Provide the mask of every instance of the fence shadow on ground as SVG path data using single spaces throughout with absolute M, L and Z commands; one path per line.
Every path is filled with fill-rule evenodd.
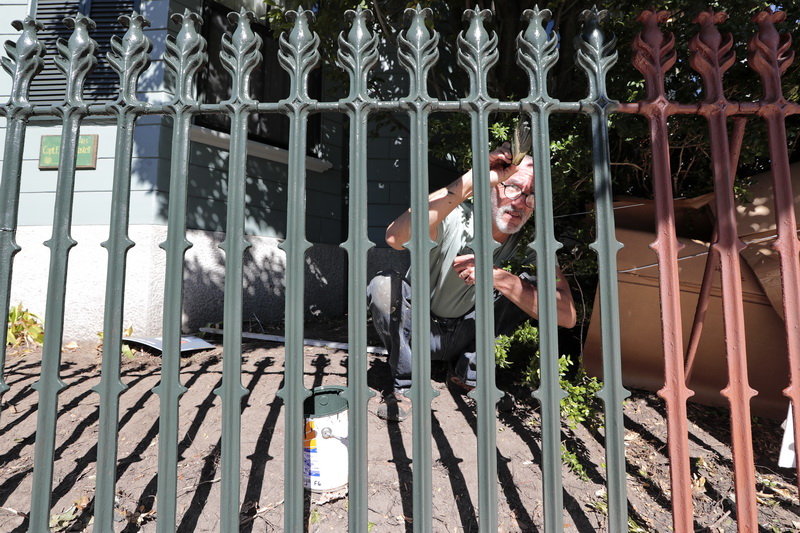
M 242 385 L 249 391 L 242 404 L 242 430 L 240 531 L 251 533 L 269 528 L 281 529 L 283 521 L 284 408 L 276 392 L 283 387 L 283 345 L 256 342 L 243 347 Z M 187 390 L 180 402 L 177 514 L 178 532 L 216 531 L 220 512 L 221 399 L 215 392 L 222 385 L 222 353 L 219 347 L 208 354 L 188 357 L 182 362 L 181 381 Z M 160 358 L 152 355 L 124 361 L 122 379 L 127 386 L 120 398 L 116 531 L 127 533 L 150 531 L 156 520 L 157 452 L 159 444 L 158 396 L 152 391 L 160 379 Z M 52 517 L 69 527 L 88 526 L 93 513 L 94 467 L 97 455 L 98 401 L 93 389 L 101 378 L 97 353 L 65 354 L 60 374 L 66 386 L 59 397 Z M 476 458 L 477 422 L 475 401 L 447 387 L 443 373 L 436 367 L 431 384 L 439 394 L 432 403 L 432 426 L 434 527 L 477 532 L 479 520 Z M 0 457 L 0 508 L 0 530 L 20 533 L 27 530 L 38 408 L 35 388 L 40 363 L 36 353 L 10 360 L 6 368 L 10 389 L 3 399 L 0 431 L 4 437 Z M 518 396 L 513 410 L 497 414 L 498 443 L 497 450 L 499 513 L 506 531 L 543 532 L 540 429 L 536 401 Z M 625 411 L 629 518 L 648 531 L 668 531 L 670 527 L 669 476 L 664 406 L 654 394 L 635 392 Z M 373 414 L 380 398 L 369 402 L 370 521 L 379 527 L 373 531 L 413 530 L 413 448 L 411 422 L 386 423 Z M 732 492 L 730 436 L 726 414 L 690 407 L 697 529 L 733 526 L 736 518 L 735 505 L 727 500 Z M 593 532 L 603 527 L 604 451 L 602 430 L 565 427 L 561 438 L 579 458 L 586 474 L 582 479 L 564 466 L 564 520 L 579 532 Z M 773 505 L 760 511 L 773 524 L 789 524 L 800 516 L 796 495 L 782 496 L 794 482 L 792 474 L 769 478 L 771 457 L 759 457 L 758 477 L 762 493 L 772 491 Z M 348 354 L 330 348 L 306 348 L 304 376 L 307 388 L 347 383 Z M 305 503 L 307 527 L 314 519 L 342 531 L 347 529 L 347 499 L 323 502 L 308 493 Z M 385 389 L 390 376 L 385 356 L 370 356 L 367 383 L 374 392 Z M 778 422 L 760 421 L 766 434 L 777 431 Z M 417 405 L 412 416 L 423 416 Z

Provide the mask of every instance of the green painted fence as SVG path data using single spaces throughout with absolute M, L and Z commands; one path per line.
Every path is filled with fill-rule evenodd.
M 491 238 L 488 157 L 490 114 L 525 113 L 533 126 L 536 199 L 534 248 L 539 272 L 553 271 L 557 265 L 550 165 L 549 120 L 553 114 L 589 115 L 592 127 L 597 230 L 594 245 L 599 261 L 602 324 L 606 459 L 609 532 L 628 531 L 622 404 L 626 394 L 621 377 L 616 255 L 621 245 L 615 238 L 608 140 L 608 116 L 620 108 L 605 92 L 605 77 L 616 59 L 615 42 L 606 38 L 599 25 L 601 14 L 593 9 L 582 14 L 583 30 L 576 42 L 576 64 L 588 76 L 590 91 L 585 100 L 563 103 L 547 92 L 546 77 L 559 56 L 558 37 L 545 31 L 551 13 L 536 9 L 523 13 L 528 28 L 519 35 L 517 61 L 530 77 L 530 94 L 518 101 L 499 101 L 488 93 L 487 73 L 497 60 L 496 37 L 485 28 L 492 12 L 478 9 L 465 11 L 466 30 L 458 36 L 458 65 L 469 74 L 469 87 L 462 99 L 442 102 L 427 93 L 427 72 L 438 59 L 439 34 L 429 25 L 430 9 L 407 9 L 408 28 L 398 36 L 400 64 L 408 71 L 409 95 L 394 101 L 377 101 L 368 93 L 368 77 L 378 62 L 379 37 L 372 33 L 368 9 L 343 13 L 351 26 L 340 35 L 339 63 L 351 79 L 349 96 L 335 102 L 314 101 L 307 92 L 309 73 L 320 61 L 312 13 L 303 9 L 287 14 L 294 28 L 280 37 L 279 63 L 291 76 L 291 93 L 278 102 L 260 102 L 249 98 L 249 75 L 260 61 L 260 37 L 251 29 L 255 15 L 244 10 L 229 16 L 236 29 L 222 39 L 222 60 L 233 81 L 230 99 L 215 104 L 196 101 L 193 78 L 205 61 L 206 44 L 200 32 L 201 18 L 192 12 L 172 15 L 181 30 L 167 39 L 166 66 L 174 76 L 173 101 L 158 106 L 137 99 L 138 78 L 149 65 L 151 46 L 142 29 L 150 23 L 137 13 L 122 17 L 128 33 L 113 39 L 109 62 L 120 77 L 119 99 L 108 105 L 88 103 L 82 97 L 83 82 L 96 61 L 91 20 L 80 15 L 71 20 L 73 37 L 61 47 L 57 64 L 67 79 L 63 103 L 52 107 L 34 106 L 27 99 L 29 83 L 42 67 L 42 46 L 36 35 L 41 28 L 31 18 L 13 23 L 20 34 L 16 43 L 7 43 L 2 65 L 14 81 L 10 99 L 0 109 L 7 122 L 0 199 L 0 302 L 8 309 L 14 259 L 25 131 L 32 116 L 48 116 L 63 122 L 53 234 L 46 244 L 51 250 L 45 337 L 41 368 L 29 532 L 49 532 L 58 397 L 64 386 L 60 373 L 65 290 L 70 250 L 76 243 L 70 235 L 76 159 L 81 124 L 89 117 L 102 116 L 116 120 L 117 138 L 108 260 L 102 379 L 96 389 L 100 406 L 94 531 L 113 531 L 120 394 L 124 391 L 119 360 L 127 252 L 133 244 L 128 235 L 133 135 L 138 117 L 164 114 L 173 120 L 171 169 L 164 297 L 162 381 L 155 390 L 160 400 L 157 502 L 157 532 L 175 532 L 180 400 L 186 389 L 180 379 L 181 308 L 185 254 L 189 246 L 186 224 L 190 127 L 197 114 L 223 113 L 231 119 L 225 251 L 224 366 L 221 386 L 215 391 L 222 400 L 221 494 L 220 531 L 238 531 L 240 502 L 241 402 L 247 391 L 241 384 L 241 354 L 243 261 L 249 244 L 245 236 L 245 169 L 248 117 L 255 113 L 281 113 L 289 118 L 288 207 L 287 235 L 282 247 L 286 254 L 286 364 L 282 395 L 285 418 L 285 531 L 303 531 L 303 402 L 311 393 L 303 383 L 304 262 L 306 249 L 306 133 L 310 114 L 341 113 L 349 119 L 349 233 L 343 245 L 348 257 L 349 347 L 347 399 L 349 412 L 349 530 L 368 531 L 367 403 L 373 393 L 367 385 L 367 313 L 363 297 L 367 284 L 367 253 L 373 245 L 367 237 L 367 120 L 376 112 L 408 113 L 410 128 L 410 162 L 413 233 L 409 246 L 412 271 L 427 272 L 432 245 L 427 229 L 428 159 L 428 121 L 431 113 L 463 113 L 471 120 L 474 161 L 476 233 L 478 331 L 479 381 L 473 396 L 477 403 L 479 530 L 493 533 L 498 530 L 497 501 L 496 403 L 501 394 L 495 385 L 491 266 L 490 255 L 496 244 Z M 541 388 L 534 395 L 541 402 L 544 532 L 563 531 L 560 400 L 566 395 L 559 387 L 555 279 L 540 277 Z M 432 532 L 432 417 L 422 416 L 436 395 L 430 384 L 429 333 L 422 329 L 413 338 L 415 384 L 410 393 L 416 414 L 413 418 L 413 531 Z M 424 275 L 413 284 L 413 323 L 427 322 L 429 283 Z M 9 388 L 3 378 L 6 348 L 0 348 L 0 394 Z M 679 443 L 676 454 L 689 453 Z M 686 511 L 686 501 L 675 505 Z

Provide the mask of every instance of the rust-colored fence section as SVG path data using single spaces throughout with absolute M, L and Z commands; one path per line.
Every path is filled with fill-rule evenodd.
M 703 101 L 698 104 L 683 104 L 668 100 L 664 86 L 665 76 L 676 61 L 673 36 L 663 34 L 659 26 L 669 18 L 668 12 L 644 11 L 640 17 L 643 28 L 634 43 L 634 65 L 645 77 L 648 97 L 642 102 L 620 105 L 619 112 L 643 114 L 648 120 L 652 145 L 656 210 L 657 239 L 652 245 L 658 258 L 666 385 L 658 393 L 665 400 L 668 414 L 668 441 L 672 483 L 673 516 L 675 531 L 688 532 L 693 530 L 693 519 L 686 403 L 693 393 L 686 387 L 695 343 L 690 343 L 689 353 L 684 358 L 681 316 L 678 259 L 679 244 L 676 235 L 670 167 L 668 118 L 673 115 L 690 114 L 705 117 L 709 127 L 717 219 L 714 240 L 707 260 L 712 273 L 717 265 L 721 277 L 723 313 L 728 370 L 728 386 L 721 392 L 729 401 L 730 408 L 738 529 L 741 533 L 759 531 L 756 495 L 750 409 L 750 401 L 756 392 L 749 386 L 741 285 L 740 252 L 745 246 L 738 236 L 733 183 L 741 137 L 741 127 L 734 127 L 732 136 L 728 131 L 729 119 L 742 126 L 741 117 L 756 116 L 766 121 L 769 139 L 778 238 L 773 247 L 779 255 L 786 336 L 790 373 L 790 385 L 784 392 L 797 407 L 800 397 L 800 255 L 786 138 L 786 117 L 800 112 L 797 102 L 788 102 L 783 95 L 781 77 L 794 59 L 790 36 L 777 33 L 774 25 L 785 20 L 784 12 L 762 11 L 753 18 L 759 30 L 748 42 L 748 64 L 761 78 L 764 93 L 758 102 L 733 102 L 725 99 L 723 76 L 735 60 L 732 37 L 720 33 L 716 26 L 727 19 L 726 13 L 709 10 L 696 16 L 699 32 L 690 42 L 691 66 L 703 77 Z M 798 412 L 794 409 L 795 442 L 800 442 Z M 708 290 L 703 290 L 698 308 L 701 314 L 708 297 Z M 696 330 L 702 327 L 702 316 L 696 320 Z M 704 289 L 709 286 L 711 276 L 706 275 Z
M 634 64 L 646 78 L 647 99 L 634 103 L 617 103 L 606 95 L 605 76 L 615 60 L 614 41 L 605 41 L 596 9 L 585 17 L 578 60 L 590 79 L 590 96 L 579 102 L 559 102 L 546 94 L 546 72 L 557 58 L 557 39 L 547 33 L 544 11 L 528 10 L 529 31 L 519 37 L 521 62 L 530 76 L 531 95 L 516 102 L 499 102 L 487 95 L 486 72 L 496 61 L 496 41 L 483 27 L 491 12 L 469 9 L 470 29 L 460 37 L 459 64 L 470 70 L 470 96 L 457 102 L 436 101 L 425 92 L 427 68 L 436 58 L 438 35 L 429 33 L 424 19 L 431 12 L 418 8 L 412 11 L 412 28 L 401 40 L 403 64 L 415 75 L 411 97 L 391 102 L 374 102 L 364 82 L 377 60 L 377 37 L 371 34 L 362 10 L 348 12 L 354 29 L 341 39 L 340 59 L 351 75 L 352 95 L 335 103 L 312 100 L 306 90 L 308 73 L 318 60 L 311 12 L 299 10 L 292 35 L 281 37 L 281 65 L 291 73 L 293 94 L 280 102 L 254 102 L 247 92 L 247 75 L 260 59 L 257 40 L 249 30 L 253 13 L 231 14 L 237 32 L 225 36 L 224 59 L 236 81 L 231 99 L 221 104 L 197 103 L 190 78 L 202 66 L 206 44 L 197 31 L 200 21 L 196 14 L 176 15 L 181 34 L 167 38 L 167 63 L 176 75 L 174 102 L 159 107 L 138 100 L 136 79 L 148 62 L 149 44 L 140 37 L 146 22 L 140 15 L 126 16 L 130 30 L 125 39 L 115 39 L 110 60 L 120 75 L 122 91 L 114 105 L 85 105 L 80 82 L 91 67 L 94 48 L 87 34 L 93 23 L 84 17 L 74 19 L 75 35 L 61 62 L 68 81 L 63 105 L 35 107 L 26 100 L 30 80 L 41 68 L 42 49 L 36 38 L 38 24 L 30 18 L 15 25 L 23 33 L 18 42 L 5 45 L 10 57 L 1 63 L 14 80 L 10 102 L 0 108 L 8 124 L 0 197 L 0 302 L 8 307 L 20 191 L 21 148 L 29 118 L 39 115 L 62 118 L 63 139 L 48 291 L 48 327 L 38 390 L 40 403 L 33 482 L 30 531 L 46 531 L 53 480 L 54 440 L 60 381 L 60 344 L 68 253 L 75 243 L 70 236 L 76 147 L 81 121 L 91 115 L 116 116 L 120 132 L 131 132 L 138 116 L 162 114 L 174 118 L 166 285 L 162 381 L 156 390 L 161 402 L 159 438 L 158 531 L 174 531 L 179 400 L 185 390 L 180 380 L 180 322 L 184 259 L 189 129 L 195 114 L 216 113 L 232 115 L 228 231 L 226 238 L 226 287 L 242 286 L 242 257 L 249 244 L 244 237 L 246 122 L 253 113 L 283 113 L 291 119 L 289 235 L 283 247 L 287 254 L 287 362 L 282 392 L 287 420 L 302 421 L 302 403 L 309 394 L 302 381 L 303 260 L 306 248 L 304 220 L 306 122 L 309 114 L 327 112 L 347 113 L 354 126 L 351 133 L 351 233 L 344 247 L 351 254 L 350 341 L 354 348 L 349 361 L 347 399 L 351 413 L 350 531 L 367 531 L 366 406 L 366 311 L 363 304 L 366 284 L 366 116 L 377 109 L 406 112 L 416 121 L 411 167 L 422 177 L 412 184 L 412 203 L 424 227 L 427 196 L 427 116 L 433 111 L 469 113 L 473 122 L 475 161 L 486 163 L 476 171 L 476 180 L 488 183 L 488 117 L 491 112 L 528 113 L 537 135 L 533 150 L 537 164 L 537 264 L 542 271 L 553 271 L 555 257 L 547 123 L 551 111 L 592 116 L 600 266 L 605 375 L 607 474 L 610 531 L 617 533 L 627 527 L 622 405 L 625 391 L 619 382 L 619 310 L 616 299 L 616 255 L 607 134 L 610 112 L 640 114 L 649 121 L 653 158 L 657 237 L 652 246 L 658 258 L 666 385 L 659 393 L 667 405 L 674 532 L 694 532 L 687 411 L 692 391 L 686 386 L 693 348 L 683 350 L 676 227 L 671 182 L 668 118 L 674 115 L 704 116 L 710 132 L 717 225 L 708 261 L 720 271 L 729 382 L 722 392 L 730 404 L 738 531 L 759 532 L 750 409 L 755 392 L 748 383 L 740 267 L 742 243 L 737 234 L 733 182 L 743 118 L 757 116 L 766 122 L 769 136 L 778 238 L 773 247 L 780 258 L 783 304 L 791 381 L 785 393 L 794 405 L 800 404 L 800 253 L 786 145 L 786 116 L 800 113 L 800 104 L 784 99 L 781 77 L 792 61 L 791 40 L 774 29 L 785 15 L 766 9 L 754 17 L 758 30 L 749 43 L 749 64 L 762 79 L 763 97 L 755 102 L 728 102 L 723 91 L 723 75 L 733 62 L 732 39 L 716 27 L 727 15 L 709 10 L 698 15 L 699 32 L 690 44 L 692 66 L 704 79 L 703 101 L 689 105 L 667 99 L 664 78 L 675 62 L 674 39 L 659 28 L 669 14 L 647 10 L 639 17 L 644 28 L 634 42 Z M 222 530 L 227 533 L 238 529 L 241 419 L 241 295 L 232 290 L 225 293 L 225 379 L 218 393 L 223 399 Z M 122 295 L 110 282 L 101 399 L 95 530 L 111 530 L 117 457 L 118 396 L 124 388 L 119 379 Z M 558 373 L 552 358 L 542 357 L 542 389 L 535 394 L 543 406 L 545 532 L 563 531 L 560 477 L 560 434 Z M 497 531 L 495 414 L 494 359 L 484 356 L 476 396 L 481 437 L 478 449 L 481 530 Z M 429 387 L 414 388 L 414 531 L 430 531 L 430 418 L 421 415 L 433 396 Z M 114 196 L 119 198 L 109 240 L 109 276 L 124 284 L 125 254 L 131 244 L 127 232 L 131 136 L 118 143 Z M 286 433 L 285 531 L 302 531 L 302 424 L 294 423 Z M 493 340 L 490 268 L 481 266 L 478 312 L 485 312 L 478 343 L 490 354 Z M 543 353 L 555 353 L 554 288 L 541 280 L 542 308 Z M 426 227 L 416 231 L 410 247 L 418 271 L 425 271 L 430 238 Z M 475 193 L 483 229 L 488 228 L 488 196 Z M 475 255 L 491 256 L 490 232 L 484 232 Z M 431 375 L 425 357 L 415 360 L 415 376 Z M 6 351 L 0 351 L 0 394 L 9 388 L 2 379 Z M 800 410 L 794 410 L 795 441 L 800 442 Z M 415 303 L 426 298 L 426 284 L 419 283 Z M 427 337 L 418 335 L 419 352 L 426 352 Z M 696 329 L 702 326 L 702 300 Z M 414 308 L 424 320 L 426 307 Z M 739 124 L 729 136 L 728 122 Z

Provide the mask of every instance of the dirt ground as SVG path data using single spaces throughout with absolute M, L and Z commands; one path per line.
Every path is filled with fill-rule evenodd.
M 283 531 L 283 446 L 284 428 L 282 402 L 275 394 L 282 384 L 284 348 L 280 343 L 245 342 L 242 382 L 249 392 L 242 414 L 241 532 Z M 185 357 L 181 380 L 188 389 L 180 404 L 180 461 L 178 467 L 178 532 L 219 531 L 220 398 L 214 393 L 222 376 L 222 349 L 218 347 Z M 100 378 L 100 357 L 94 346 L 79 346 L 62 354 L 62 379 L 67 385 L 60 397 L 52 503 L 53 531 L 90 531 L 95 471 L 99 396 L 90 390 Z M 155 499 L 157 468 L 159 400 L 152 390 L 161 379 L 158 353 L 140 353 L 124 362 L 122 380 L 128 387 L 121 397 L 116 521 L 114 530 L 128 533 L 156 531 Z M 440 395 L 432 402 L 433 532 L 477 532 L 476 409 L 471 399 L 448 389 L 438 369 L 432 383 Z M 27 531 L 37 415 L 37 394 L 31 386 L 39 379 L 40 355 L 36 352 L 8 357 L 4 376 L 11 389 L 3 396 L 0 420 L 0 533 Z M 538 410 L 527 392 L 506 384 L 518 400 L 511 411 L 497 414 L 499 532 L 543 532 L 541 456 Z M 664 403 L 653 394 L 635 391 L 625 405 L 626 446 L 630 531 L 667 532 L 672 530 Z M 689 404 L 695 531 L 735 532 L 736 526 L 729 423 L 726 411 Z M 371 533 L 412 530 L 412 495 L 411 422 L 388 423 L 375 416 L 378 396 L 369 402 L 369 517 Z M 603 435 L 581 426 L 574 430 L 564 427 L 563 440 L 577 454 L 586 472 L 583 477 L 564 466 L 564 531 L 606 532 Z M 777 461 L 782 431 L 778 421 L 758 419 L 753 429 L 761 532 L 800 531 L 800 508 L 794 470 L 778 469 Z M 347 530 L 347 500 L 343 493 L 309 494 L 306 517 L 308 532 L 343 532 Z M 335 348 L 305 347 L 306 387 L 347 383 L 346 353 Z M 377 393 L 389 380 L 385 355 L 370 356 L 368 383 Z M 316 338 L 330 338 L 331 332 L 317 332 Z

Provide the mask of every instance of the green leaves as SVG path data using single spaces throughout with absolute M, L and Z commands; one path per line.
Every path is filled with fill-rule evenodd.
M 122 343 L 120 348 L 122 357 L 123 356 L 128 359 L 132 359 L 137 355 L 137 350 L 133 349 L 130 345 L 126 343 Z M 97 347 L 98 352 L 102 352 L 104 345 L 104 333 L 101 331 L 96 333 L 101 342 Z M 122 333 L 124 337 L 131 337 L 133 334 L 133 326 L 128 326 L 130 327 L 124 329 Z
M 591 427 L 597 427 L 602 423 L 600 404 L 596 395 L 602 385 L 596 378 L 589 377 L 583 369 L 575 363 L 572 356 L 562 354 L 559 358 L 559 382 L 561 389 L 567 393 L 561 404 L 561 417 L 572 430 L 580 424 L 587 424 Z M 497 366 L 501 368 L 513 368 L 515 364 L 525 366 L 519 373 L 520 382 L 532 389 L 538 388 L 541 378 L 539 360 L 539 332 L 537 327 L 527 321 L 510 336 L 498 336 L 495 347 L 495 357 Z
M 6 345 L 15 348 L 23 346 L 27 348 L 43 345 L 44 336 L 44 328 L 41 318 L 37 315 L 24 308 L 22 302 L 13 307 L 9 310 L 8 317 L 6 341 Z

